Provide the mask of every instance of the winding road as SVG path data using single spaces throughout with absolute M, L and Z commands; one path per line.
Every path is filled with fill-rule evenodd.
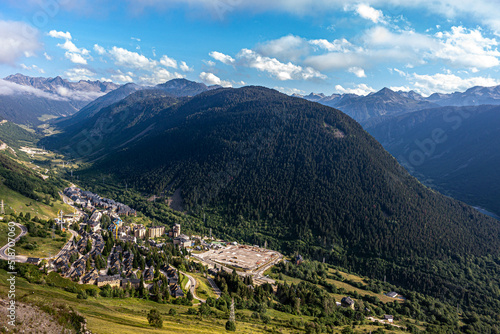
M 14 241 L 14 245 L 19 239 L 28 233 L 28 231 L 26 227 L 18 223 L 14 222 L 10 222 L 9 224 L 12 223 L 19 228 L 20 228 L 21 232 L 13 241 Z M 0 258 L 4 260 L 9 260 L 9 258 L 6 252 L 9 248 L 9 243 L 8 243 L 1 248 L 0 249 Z M 23 256 L 16 256 L 14 260 L 16 262 L 26 262 L 27 257 Z

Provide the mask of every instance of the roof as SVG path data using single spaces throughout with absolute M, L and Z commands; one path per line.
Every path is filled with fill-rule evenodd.
M 29 257 L 28 257 L 26 261 L 26 263 L 31 263 L 31 264 L 35 263 L 38 264 L 40 260 L 39 258 Z
M 99 276 L 97 279 L 98 282 L 103 282 L 119 280 L 121 279 L 120 275 L 114 275 L 110 276 L 107 275 L 103 276 Z
M 350 297 L 343 297 L 341 301 L 341 302 L 346 304 L 351 305 L 355 303 Z
M 387 292 L 387 296 L 394 298 L 398 296 L 398 293 L 397 293 L 393 291 L 388 293 Z

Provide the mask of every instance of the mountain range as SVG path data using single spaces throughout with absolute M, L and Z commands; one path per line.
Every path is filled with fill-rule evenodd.
M 427 97 L 425 97 L 413 91 L 399 91 L 395 92 L 388 88 L 384 88 L 377 92 L 363 96 L 352 94 L 334 94 L 330 96 L 326 96 L 322 93 L 318 94 L 312 93 L 306 96 L 294 95 L 299 97 L 333 107 L 341 110 L 359 122 L 363 124 L 369 120 L 379 117 L 393 116 L 415 111 L 441 106 L 474 106 L 486 104 L 496 105 L 500 105 L 500 86 L 494 87 L 473 87 L 463 92 L 457 92 L 449 94 L 443 94 L 435 93 Z
M 464 201 L 472 205 L 480 206 L 500 215 L 500 175 L 497 170 L 500 165 L 500 153 L 498 149 L 500 145 L 500 106 L 482 105 L 484 106 L 452 107 L 443 107 L 424 110 L 387 118 L 367 125 L 365 129 L 371 134 L 395 157 L 410 171 L 424 183 L 446 194 Z
M 32 126 L 36 126 L 51 118 L 71 115 L 90 102 L 103 95 L 119 87 L 120 86 L 111 82 L 91 81 L 82 80 L 78 82 L 71 82 L 60 77 L 50 78 L 35 78 L 26 76 L 19 74 L 14 74 L 7 77 L 0 81 L 0 117 L 19 124 L 23 124 Z

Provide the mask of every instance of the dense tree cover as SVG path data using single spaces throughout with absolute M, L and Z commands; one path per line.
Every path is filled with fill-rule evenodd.
M 9 188 L 29 198 L 39 201 L 43 201 L 49 205 L 51 200 L 59 199 L 58 190 L 64 186 L 64 182 L 58 178 L 53 176 L 48 178 L 47 180 L 44 180 L 35 173 L 1 152 L 0 154 L 0 181 Z
M 102 173 L 111 174 L 111 179 L 147 193 L 159 195 L 181 189 L 185 209 L 201 218 L 204 213 L 208 216 L 202 229 L 212 228 L 215 234 L 259 244 L 267 242 L 270 247 L 289 253 L 297 251 L 312 258 L 321 259 L 379 279 L 387 276 L 391 282 L 456 303 L 476 312 L 487 307 L 500 314 L 500 294 L 497 288 L 500 277 L 500 224 L 480 214 L 464 204 L 427 189 L 411 176 L 370 136 L 356 122 L 336 110 L 259 87 L 247 87 L 240 89 L 224 89 L 207 92 L 158 112 L 148 122 L 157 124 L 156 132 L 133 143 L 126 144 L 121 152 L 107 156 L 82 175 L 93 177 Z
M 26 130 L 15 124 L 11 122 L 0 123 L 0 140 L 4 142 L 11 147 L 18 149 L 23 145 L 36 143 L 40 139 L 41 135 Z
M 500 164 L 500 156 L 497 151 L 500 146 L 500 138 L 496 135 L 500 129 L 500 106 L 483 105 L 481 106 L 455 107 L 444 107 L 424 110 L 382 120 L 374 121 L 365 128 L 394 156 L 414 175 L 425 183 L 429 183 L 432 187 L 472 205 L 480 206 L 494 212 L 500 216 L 500 174 L 497 169 Z

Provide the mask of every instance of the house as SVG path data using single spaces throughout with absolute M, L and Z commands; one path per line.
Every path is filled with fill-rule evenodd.
M 178 284 L 174 284 L 170 286 L 171 295 L 177 298 L 178 297 L 184 297 L 184 293 Z
M 30 264 L 39 265 L 41 261 L 39 258 L 29 257 L 28 257 L 26 261 L 26 263 Z
M 192 242 L 188 236 L 183 234 L 180 235 L 174 239 L 174 245 L 177 245 L 182 248 L 189 247 L 193 246 L 192 245 Z
M 120 275 L 114 275 L 110 276 L 106 275 L 104 276 L 100 276 L 96 279 L 96 283 L 98 287 L 103 287 L 101 286 L 109 285 L 112 287 L 119 287 L 121 283 L 121 279 Z
M 396 298 L 398 295 L 399 294 L 393 291 L 391 292 L 390 292 L 385 295 L 389 296 L 387 297 Z
M 172 229 L 173 230 L 169 231 L 169 236 L 173 238 L 177 238 L 181 233 L 181 225 L 179 224 L 175 224 Z
M 299 254 L 297 254 L 297 256 L 295 258 L 295 263 L 296 265 L 300 265 L 303 261 L 303 257 Z
M 161 237 L 165 232 L 165 227 L 163 226 L 155 226 L 148 228 L 147 233 L 148 238 L 152 239 L 155 238 Z
M 354 300 L 353 300 L 349 297 L 343 297 L 341 300 L 341 306 L 343 307 L 350 308 L 354 310 L 355 304 Z
M 142 225 L 136 225 L 134 228 L 134 236 L 138 239 L 143 239 L 146 235 L 146 228 Z
M 144 281 L 152 281 L 154 278 L 154 267 L 152 266 L 150 267 L 144 271 L 143 275 Z
M 138 288 L 141 286 L 141 281 L 140 279 L 128 278 L 127 279 L 123 279 L 121 280 L 121 284 L 122 288 L 126 288 L 129 283 L 130 283 L 130 287 L 137 289 Z
M 384 315 L 384 319 L 388 321 L 389 323 L 393 323 L 394 318 L 393 315 Z

